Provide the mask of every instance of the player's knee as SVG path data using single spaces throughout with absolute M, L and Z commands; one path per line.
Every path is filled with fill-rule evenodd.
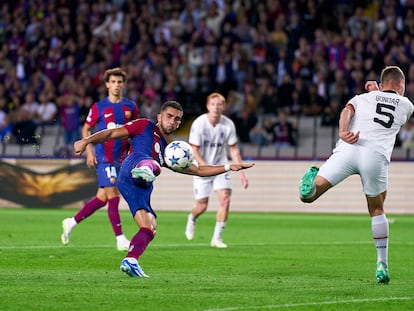
M 205 212 L 207 210 L 208 206 L 208 199 L 200 199 L 196 201 L 194 208 L 199 212 Z
M 224 196 L 221 200 L 221 205 L 224 206 L 229 206 L 230 204 L 231 196 L 229 195 Z
M 156 225 L 152 225 L 154 226 L 150 226 L 152 227 L 150 228 L 153 234 L 154 237 L 156 234 Z

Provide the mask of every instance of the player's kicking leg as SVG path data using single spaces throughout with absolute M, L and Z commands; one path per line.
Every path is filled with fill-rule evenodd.
M 387 265 L 383 262 L 379 262 L 377 265 L 376 275 L 376 279 L 377 283 L 386 284 L 388 284 L 390 280 L 390 276 Z
M 319 170 L 320 169 L 312 165 L 303 176 L 300 182 L 299 189 L 300 198 L 304 200 L 309 199 L 315 195 L 316 191 L 315 183 L 315 179 L 318 173 Z
M 140 178 L 145 181 L 148 182 L 153 182 L 160 173 L 160 167 L 158 163 L 156 161 L 152 160 L 141 160 L 136 166 L 136 167 L 131 170 L 132 177 L 135 178 Z

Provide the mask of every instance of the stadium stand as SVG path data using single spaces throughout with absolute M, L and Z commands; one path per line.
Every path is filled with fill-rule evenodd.
M 102 73 L 107 68 L 121 66 L 127 71 L 129 79 L 125 96 L 134 99 L 141 108 L 147 94 L 152 94 L 156 105 L 171 97 L 181 102 L 188 114 L 187 119 L 203 112 L 205 97 L 209 92 L 218 91 L 229 98 L 228 116 L 240 122 L 244 112 L 260 124 L 264 116 L 276 117 L 278 111 L 284 110 L 295 120 L 298 141 L 296 146 L 278 147 L 271 145 L 255 147 L 240 125 L 238 132 L 243 141 L 243 152 L 245 157 L 303 158 L 322 158 L 329 154 L 335 142 L 335 109 L 340 110 L 347 98 L 364 91 L 363 84 L 368 79 L 376 79 L 384 65 L 398 65 L 406 72 L 407 96 L 414 101 L 414 8 L 411 1 L 262 1 L 258 0 L 174 1 L 130 1 L 126 0 L 90 1 L 18 1 L 3 1 L 0 12 L 0 96 L 7 99 L 6 111 L 12 122 L 27 93 L 34 92 L 37 102 L 42 93 L 60 108 L 64 97 L 72 94 L 80 110 L 79 123 L 81 127 L 89 106 L 106 92 L 101 86 Z M 38 145 L 15 145 L 12 140 L 1 149 L 4 156 L 46 156 L 71 157 L 70 146 L 63 145 L 63 131 L 59 123 L 44 133 L 37 129 L 40 140 Z M 399 158 L 412 158 L 411 148 L 403 148 L 398 145 L 396 151 Z M 321 127 L 321 117 L 330 117 L 331 125 Z M 339 107 L 332 105 L 334 100 L 339 100 Z

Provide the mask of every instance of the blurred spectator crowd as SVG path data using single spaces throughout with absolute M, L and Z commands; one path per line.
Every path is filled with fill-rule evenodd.
M 339 112 L 349 98 L 364 91 L 364 81 L 371 79 L 377 80 L 384 65 L 399 65 L 406 74 L 407 84 L 406 96 L 414 101 L 414 1 L 406 0 L 361 1 L 329 0 L 192 0 L 188 1 L 152 0 L 58 0 L 15 0 L 1 2 L 0 22 L 0 139 L 4 141 L 11 139 L 18 143 L 36 143 L 48 125 L 58 124 L 62 129 L 64 145 L 70 146 L 79 136 L 79 130 L 92 103 L 106 96 L 106 89 L 101 77 L 106 69 L 119 66 L 127 72 L 128 80 L 125 95 L 138 103 L 141 116 L 154 119 L 162 102 L 171 99 L 178 100 L 183 106 L 187 118 L 204 112 L 206 95 L 214 91 L 222 93 L 228 100 L 227 114 L 235 121 L 241 143 L 295 145 L 295 129 L 302 116 L 321 116 L 321 126 L 336 126 Z

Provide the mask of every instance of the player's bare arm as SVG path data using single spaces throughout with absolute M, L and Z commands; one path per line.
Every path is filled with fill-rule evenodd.
M 229 171 L 238 171 L 250 168 L 254 166 L 255 165 L 254 161 L 249 163 L 234 163 L 226 165 L 202 165 L 198 166 L 193 164 L 191 166 L 184 170 L 179 173 L 181 173 L 190 175 L 194 175 L 202 177 L 214 176 Z
M 359 131 L 355 133 L 350 131 L 349 130 L 349 126 L 352 119 L 355 111 L 353 106 L 351 104 L 347 104 L 340 114 L 339 127 L 339 137 L 345 142 L 350 143 L 348 144 L 353 144 L 357 142 L 359 138 Z
M 117 127 L 119 128 L 108 129 L 100 131 L 79 140 L 74 143 L 74 149 L 76 154 L 80 156 L 85 151 L 86 147 L 90 144 L 95 144 L 102 143 L 109 140 L 114 139 L 126 139 L 129 135 L 128 131 L 123 127 Z

